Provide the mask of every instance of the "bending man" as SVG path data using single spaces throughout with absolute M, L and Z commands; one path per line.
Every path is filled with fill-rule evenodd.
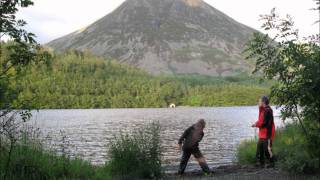
M 204 157 L 199 149 L 199 143 L 202 139 L 204 135 L 205 121 L 201 118 L 197 123 L 193 125 L 184 131 L 178 142 L 179 146 L 179 149 L 183 151 L 183 153 L 180 164 L 179 174 L 183 174 L 187 165 L 188 162 L 191 155 L 191 154 L 195 157 L 202 169 L 205 173 L 209 173 L 211 172 L 208 166 Z

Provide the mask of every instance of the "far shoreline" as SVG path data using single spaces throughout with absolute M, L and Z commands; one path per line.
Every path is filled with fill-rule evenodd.
M 137 108 L 64 108 L 66 109 L 60 108 L 54 108 L 34 109 L 30 109 L 31 111 L 35 111 L 52 110 L 131 110 L 153 109 L 183 109 L 200 108 L 232 108 L 249 107 L 257 107 L 257 105 L 234 105 L 232 106 L 178 106 L 174 108 L 166 107 L 168 108 L 162 107 L 160 108 L 158 107 Z M 15 110 L 28 110 L 26 109 L 12 109 Z M 279 107 L 275 105 L 271 105 L 273 106 L 272 107 L 277 108 Z

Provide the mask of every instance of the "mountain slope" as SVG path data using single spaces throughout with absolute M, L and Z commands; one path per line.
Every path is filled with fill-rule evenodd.
M 217 75 L 229 75 L 248 70 L 251 66 L 241 55 L 244 45 L 254 31 L 253 29 L 239 23 L 201 0 L 127 0 L 113 12 L 97 21 L 88 27 L 65 36 L 51 42 L 47 45 L 57 50 L 74 49 L 85 50 L 89 50 L 97 55 L 112 57 L 119 60 L 120 62 L 142 68 L 154 74 L 194 74 Z

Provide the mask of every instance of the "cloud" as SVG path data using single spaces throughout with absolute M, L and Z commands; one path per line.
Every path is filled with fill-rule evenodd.
M 121 4 L 125 0 L 34 0 L 35 6 L 24 8 L 18 13 L 18 17 L 24 19 L 28 22 L 27 29 L 36 34 L 40 43 L 45 43 L 54 39 L 75 31 L 89 25 L 112 11 Z M 317 25 L 312 25 L 317 19 L 318 15 L 317 12 L 308 10 L 314 6 L 314 2 L 311 0 L 298 1 L 286 0 L 244 0 L 240 1 L 230 0 L 204 0 L 209 4 L 240 22 L 256 29 L 260 29 L 261 22 L 258 21 L 260 14 L 268 14 L 272 8 L 275 7 L 283 14 L 288 13 L 294 18 L 296 25 L 300 30 L 302 36 L 318 33 L 319 30 Z
M 82 28 L 92 23 L 105 15 L 109 13 L 113 10 L 123 2 L 123 0 L 102 1 L 100 0 L 57 0 L 34 0 L 34 6 L 26 8 L 22 8 L 19 12 L 17 16 L 22 19 L 26 20 L 28 24 L 26 27 L 29 31 L 33 32 L 37 35 L 37 39 L 40 43 L 44 43 L 72 32 Z

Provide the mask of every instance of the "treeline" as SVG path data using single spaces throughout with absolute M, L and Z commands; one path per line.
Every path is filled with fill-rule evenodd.
M 202 76 L 153 76 L 139 69 L 117 63 L 111 60 L 107 60 L 84 52 L 73 51 L 69 51 L 61 54 L 53 54 L 51 59 L 45 62 L 35 63 L 29 65 L 23 68 L 24 75 L 14 80 L 16 83 L 10 83 L 18 97 L 13 103 L 16 108 L 38 108 L 42 109 L 61 108 L 135 108 L 158 107 L 168 107 L 169 104 L 174 103 L 179 106 L 220 106 L 243 105 L 256 105 L 257 97 L 268 93 L 268 84 L 259 84 L 257 79 L 245 77 L 234 77 L 218 78 Z

